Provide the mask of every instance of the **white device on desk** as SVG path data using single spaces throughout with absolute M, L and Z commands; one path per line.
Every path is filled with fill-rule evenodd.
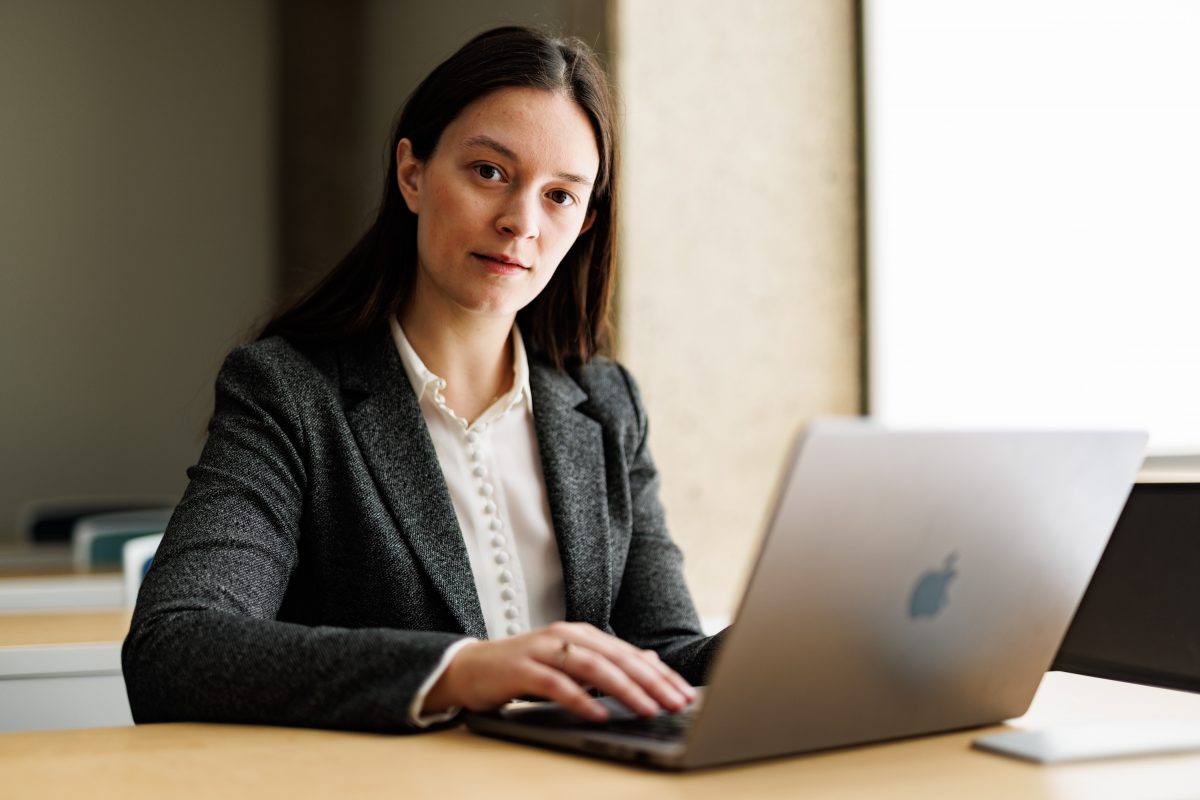
M 735 621 L 716 661 L 702 702 L 679 737 L 644 731 L 633 715 L 601 725 L 588 724 L 548 703 L 467 718 L 476 732 L 670 768 L 692 768 L 977 726 L 1019 716 L 1027 709 L 1082 596 L 1142 462 L 1147 436 L 1140 432 L 1016 432 L 892 431 L 862 421 L 822 420 L 798 437 L 778 492 L 772 519 Z

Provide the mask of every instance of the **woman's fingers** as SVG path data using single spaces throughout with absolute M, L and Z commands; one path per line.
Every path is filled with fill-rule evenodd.
M 637 713 L 648 716 L 658 713 L 660 706 L 635 679 L 603 655 L 592 650 L 586 646 L 568 643 L 557 648 L 552 657 L 551 665 L 575 679 L 580 684 L 593 686 L 618 700 Z
M 673 711 L 681 710 L 696 696 L 693 688 L 680 676 L 664 664 L 656 656 L 650 657 L 644 651 L 588 625 L 579 623 L 558 623 L 547 629 L 551 634 L 561 637 L 563 642 L 582 646 L 587 651 L 576 669 L 568 669 L 575 661 L 562 658 L 559 652 L 555 658 L 564 662 L 560 667 L 571 674 L 584 679 L 606 693 L 612 695 L 638 713 L 655 714 L 660 706 Z M 642 701 L 643 696 L 652 701 L 652 706 Z
M 697 695 L 695 688 L 685 679 L 671 668 L 665 664 L 654 650 L 644 649 L 639 651 L 639 655 L 654 668 L 658 670 L 689 702 L 694 701 Z
M 590 685 L 619 701 L 638 714 L 650 716 L 664 709 L 680 711 L 695 697 L 695 690 L 651 651 L 642 650 L 584 623 L 555 623 L 545 628 L 515 637 L 494 641 L 478 642 L 461 649 L 426 697 L 426 707 L 435 710 L 456 705 L 478 710 L 497 707 L 513 697 L 534 695 L 558 702 L 566 708 L 589 719 L 604 720 L 608 711 L 582 688 Z
M 695 698 L 695 691 L 685 679 L 664 663 L 653 651 L 637 648 L 618 638 L 608 635 L 589 625 L 584 624 L 584 634 L 600 651 L 617 661 L 631 674 L 641 677 L 642 685 L 651 691 L 661 704 L 673 711 L 680 710 Z
M 608 719 L 608 711 L 577 682 L 563 672 L 531 659 L 527 667 L 527 679 L 530 691 L 538 696 L 556 702 L 568 710 L 586 718 L 599 722 Z

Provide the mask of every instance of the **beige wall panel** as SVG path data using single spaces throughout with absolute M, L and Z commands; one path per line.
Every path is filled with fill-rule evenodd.
M 662 494 L 673 534 L 685 551 L 689 583 L 703 614 L 727 614 L 737 601 L 787 447 L 799 424 L 817 414 L 851 414 L 859 412 L 860 348 L 854 23 L 852 2 L 756 0 L 734 4 L 715 0 L 624 1 L 613 4 L 617 74 L 625 109 L 619 352 L 640 382 L 651 418 L 651 443 L 663 480 Z

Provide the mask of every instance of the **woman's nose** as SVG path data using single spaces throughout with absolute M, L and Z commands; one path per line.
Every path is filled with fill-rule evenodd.
M 496 227 L 500 232 L 517 239 L 536 238 L 539 233 L 537 217 L 537 198 L 531 198 L 522 193 L 518 193 L 511 197 L 496 220 Z

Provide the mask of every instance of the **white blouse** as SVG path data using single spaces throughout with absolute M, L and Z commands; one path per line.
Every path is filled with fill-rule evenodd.
M 447 407 L 443 394 L 447 382 L 427 369 L 394 318 L 390 327 L 405 371 L 415 393 L 437 455 L 463 537 L 489 640 L 519 634 L 565 617 L 565 594 L 561 564 L 551 518 L 534 423 L 528 363 L 520 331 L 514 324 L 512 338 L 514 362 L 512 388 L 494 402 L 471 424 Z M 428 724 L 445 718 L 449 715 L 421 718 L 419 711 L 425 696 L 464 643 L 452 646 L 414 699 L 410 714 L 414 722 Z

